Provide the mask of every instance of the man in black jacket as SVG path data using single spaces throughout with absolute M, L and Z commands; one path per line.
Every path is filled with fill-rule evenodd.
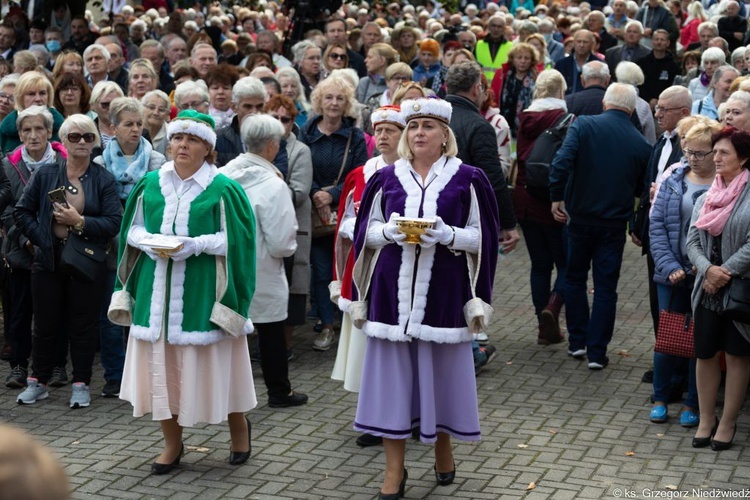
M 673 54 L 667 50 L 669 43 L 669 34 L 665 30 L 659 29 L 654 32 L 652 39 L 653 49 L 651 53 L 637 61 L 644 74 L 645 80 L 643 84 L 639 88 L 639 96 L 649 103 L 653 109 L 660 94 L 672 84 L 676 75 L 680 74 L 680 66 L 675 62 Z
M 739 15 L 740 7 L 738 3 L 734 0 L 729 0 L 726 4 L 726 16 L 722 17 L 718 20 L 718 25 L 719 35 L 728 42 L 730 53 L 742 45 L 747 29 L 747 21 Z
M 504 254 L 513 250 L 520 238 L 516 226 L 517 222 L 513 210 L 512 202 L 505 177 L 499 159 L 496 136 L 492 126 L 479 112 L 479 108 L 483 103 L 487 89 L 481 85 L 481 67 L 475 62 L 467 61 L 452 65 L 446 76 L 447 92 L 446 100 L 452 105 L 453 109 L 450 126 L 455 135 L 459 150 L 457 155 L 464 163 L 484 169 L 496 195 L 500 217 L 500 243 Z
M 603 110 L 602 102 L 605 92 L 610 80 L 610 74 L 609 67 L 604 63 L 600 61 L 592 61 L 585 64 L 582 69 L 581 76 L 583 90 L 566 96 L 565 99 L 568 111 L 576 116 L 587 115 L 599 115 Z

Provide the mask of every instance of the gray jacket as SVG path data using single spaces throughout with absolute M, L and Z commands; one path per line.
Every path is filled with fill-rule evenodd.
M 296 139 L 294 134 L 290 133 L 286 140 L 286 149 L 288 157 L 288 168 L 285 180 L 290 189 L 295 208 L 298 227 L 297 236 L 297 249 L 294 255 L 294 262 L 291 281 L 289 285 L 289 294 L 296 294 L 305 295 L 309 294 L 311 234 L 311 200 L 309 195 L 312 183 L 313 171 L 310 148 Z
M 722 232 L 721 249 L 723 260 L 722 266 L 731 272 L 733 276 L 750 277 L 750 183 L 748 183 L 741 194 Z M 705 194 L 696 201 L 687 238 L 687 248 L 689 259 L 697 269 L 695 285 L 693 290 L 691 300 L 694 311 L 700 303 L 704 292 L 703 288 L 706 272 L 711 265 L 710 256 L 713 237 L 706 231 L 696 228 L 695 223 L 706 198 Z M 750 341 L 750 325 L 734 322 L 734 324 L 747 340 Z M 725 293 L 725 300 L 729 297 Z

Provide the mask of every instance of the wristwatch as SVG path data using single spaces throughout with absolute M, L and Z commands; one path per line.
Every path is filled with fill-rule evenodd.
M 74 230 L 80 234 L 83 231 L 85 223 L 85 219 L 82 215 L 80 221 L 76 223 L 73 227 Z

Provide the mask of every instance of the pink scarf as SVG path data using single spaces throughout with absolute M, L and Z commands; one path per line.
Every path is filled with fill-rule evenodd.
M 716 175 L 714 180 L 706 195 L 706 199 L 702 207 L 695 225 L 697 228 L 708 231 L 712 236 L 716 237 L 722 233 L 726 223 L 729 218 L 738 199 L 745 187 L 750 176 L 750 172 L 747 168 L 743 168 L 741 173 L 727 186 L 721 175 Z

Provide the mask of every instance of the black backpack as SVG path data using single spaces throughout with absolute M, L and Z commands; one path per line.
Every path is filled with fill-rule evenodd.
M 554 126 L 544 131 L 537 139 L 528 158 L 525 162 L 526 171 L 525 182 L 526 190 L 532 197 L 547 201 L 550 201 L 549 184 L 549 178 L 552 162 L 557 152 L 562 145 L 570 125 L 576 116 L 569 113 L 561 118 Z

